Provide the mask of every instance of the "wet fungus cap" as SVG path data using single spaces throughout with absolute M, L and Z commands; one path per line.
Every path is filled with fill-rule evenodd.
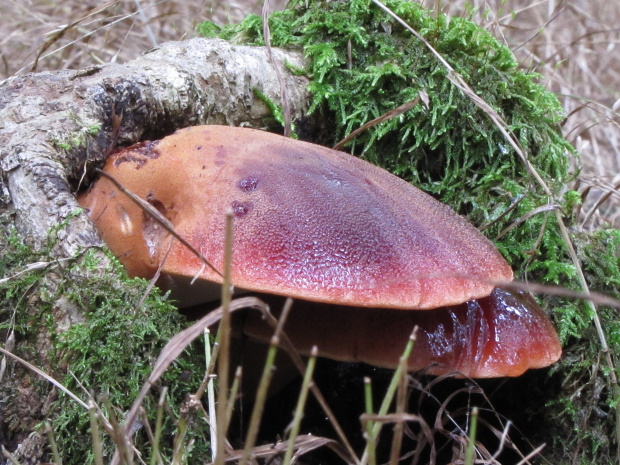
M 149 202 L 170 220 L 176 230 L 221 271 L 225 212 L 231 209 L 234 213 L 233 283 L 235 287 L 323 302 L 383 308 L 427 309 L 456 304 L 491 294 L 495 282 L 512 281 L 512 270 L 491 243 L 477 230 L 448 207 L 390 173 L 348 154 L 256 130 L 217 126 L 199 126 L 180 130 L 158 142 L 142 143 L 111 155 L 104 170 L 135 194 Z M 151 277 L 167 253 L 162 271 L 168 275 L 194 277 L 203 266 L 198 257 L 177 241 L 172 241 L 167 232 L 104 178 L 79 201 L 88 208 L 106 243 L 133 275 Z M 208 268 L 201 278 L 219 283 L 220 277 Z
M 414 370 L 436 362 L 435 374 L 457 369 L 469 377 L 516 376 L 527 369 L 547 366 L 558 359 L 562 350 L 551 322 L 533 301 L 494 288 L 496 283 L 512 281 L 512 270 L 492 244 L 478 230 L 445 205 L 388 172 L 348 154 L 256 130 L 217 126 L 200 126 L 183 129 L 159 141 L 140 143 L 109 156 L 104 171 L 165 216 L 177 232 L 218 269 L 223 270 L 224 220 L 227 210 L 234 212 L 233 283 L 238 289 L 303 299 L 295 307 L 285 329 L 301 352 L 309 352 L 311 341 L 316 340 L 322 355 L 335 359 L 363 361 L 379 366 L 394 368 L 413 325 L 421 325 L 420 340 L 408 366 Z M 108 180 L 103 177 L 77 200 L 86 208 L 105 241 L 131 275 L 151 278 L 161 265 L 160 283 L 176 292 L 175 297 L 185 301 L 192 288 L 186 284 L 202 270 L 202 262 Z M 201 282 L 222 282 L 219 275 L 207 267 L 200 276 Z M 258 322 L 249 324 L 245 332 L 261 340 L 264 331 Z

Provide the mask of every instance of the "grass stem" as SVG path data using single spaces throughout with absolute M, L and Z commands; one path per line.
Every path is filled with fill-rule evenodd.
M 274 363 L 277 352 L 277 348 L 278 340 L 276 335 L 274 335 L 269 349 L 261 378 L 258 387 L 248 430 L 245 441 L 243 455 L 239 465 L 246 465 L 250 459 L 252 451 L 256 442 L 263 414 L 264 407 L 267 397 L 268 390 L 275 367 Z
M 228 388 L 231 322 L 230 311 L 231 293 L 232 279 L 231 281 L 232 261 L 233 227 L 233 212 L 229 210 L 226 214 L 224 265 L 221 302 L 222 310 L 222 316 L 218 333 L 219 348 L 218 363 L 218 402 L 216 412 L 217 418 L 224 419 L 226 416 L 226 412 L 228 404 Z M 215 465 L 224 465 L 225 459 L 226 430 L 221 426 L 217 428 Z
M 166 398 L 168 389 L 165 385 L 162 389 L 158 402 L 157 409 L 155 431 L 151 458 L 150 465 L 155 465 L 156 463 L 159 465 L 163 465 L 163 461 L 162 461 L 159 448 L 160 448 L 160 443 L 163 426 L 163 416 L 165 408 Z
M 364 428 L 366 436 L 368 456 L 368 461 L 369 465 L 376 465 L 376 439 L 373 433 L 373 428 L 374 422 L 370 419 L 365 422 Z M 373 409 L 372 388 L 371 379 L 365 376 L 364 381 L 365 405 L 365 414 L 369 417 L 374 413 Z
M 21 465 L 19 461 L 2 445 L 1 448 L 2 453 L 5 458 L 12 464 L 10 465 Z
M 390 457 L 390 465 L 398 465 L 399 458 L 401 449 L 405 422 L 403 418 L 406 411 L 407 389 L 407 367 L 408 357 L 401 356 L 398 367 L 399 375 L 397 389 L 396 412 L 401 418 L 396 421 L 393 428 L 393 433 Z
M 92 399 L 88 401 L 91 432 L 93 447 L 94 460 L 96 465 L 103 465 L 103 455 L 101 438 L 99 430 L 97 414 L 97 410 L 93 400 Z
M 291 465 L 296 439 L 299 434 L 302 419 L 304 414 L 304 410 L 310 385 L 316 363 L 316 358 L 318 355 L 318 348 L 313 345 L 304 376 L 293 420 L 287 448 L 283 462 L 283 465 Z
M 393 399 L 403 372 L 403 365 L 399 364 L 398 368 L 396 369 L 386 392 L 378 413 L 379 416 L 385 416 Z M 406 345 L 401 358 L 408 360 L 412 352 L 415 341 L 415 334 L 417 331 L 417 325 L 413 330 Z M 382 424 L 380 422 L 376 422 L 373 426 L 370 436 L 376 441 L 382 428 Z M 363 465 L 367 465 L 369 456 L 368 443 L 360 462 Z
M 470 427 L 466 452 L 465 457 L 465 465 L 473 465 L 474 463 L 475 447 L 477 431 L 478 416 L 479 412 L 478 407 L 473 407 L 471 414 L 470 423 Z
M 56 442 L 51 424 L 47 420 L 45 423 L 45 429 L 48 439 L 49 444 L 51 448 L 54 461 L 56 465 L 62 465 L 62 460 Z

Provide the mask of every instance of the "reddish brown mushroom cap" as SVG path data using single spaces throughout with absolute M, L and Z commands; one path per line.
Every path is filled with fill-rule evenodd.
M 181 130 L 159 142 L 144 143 L 119 152 L 109 158 L 104 170 L 128 189 L 149 202 L 170 220 L 176 230 L 217 268 L 222 269 L 225 211 L 234 211 L 233 283 L 235 287 L 311 300 L 369 307 L 427 309 L 456 304 L 489 295 L 495 282 L 512 280 L 511 268 L 487 239 L 448 207 L 386 171 L 345 153 L 255 130 L 216 126 L 199 126 Z M 164 275 L 194 278 L 203 265 L 193 253 L 174 239 L 106 179 L 102 179 L 78 201 L 89 209 L 107 244 L 133 275 L 151 277 L 163 259 Z M 219 275 L 207 268 L 200 278 L 220 283 Z
M 528 369 L 545 367 L 557 361 L 561 354 L 561 347 L 553 324 L 529 295 L 496 288 L 490 296 L 458 305 L 423 312 L 347 307 L 296 301 L 284 330 L 300 353 L 308 355 L 313 345 L 319 347 L 319 355 L 346 362 L 362 362 L 385 368 L 396 368 L 413 328 L 418 325 L 413 351 L 407 364 L 410 371 L 426 369 L 428 373 L 436 375 L 457 371 L 462 375 L 477 378 L 508 376 L 519 376 Z M 245 319 L 244 334 L 267 343 L 274 332 L 257 314 L 251 314 Z M 282 308 L 276 303 L 272 302 L 272 308 Z

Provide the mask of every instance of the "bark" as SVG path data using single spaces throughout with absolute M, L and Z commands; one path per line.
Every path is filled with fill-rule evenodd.
M 44 244 L 51 229 L 62 224 L 61 235 L 54 252 L 57 258 L 72 257 L 81 249 L 103 245 L 97 233 L 84 213 L 80 213 L 74 195 L 76 189 L 115 146 L 132 144 L 141 140 L 159 138 L 181 127 L 202 124 L 250 125 L 256 127 L 276 127 L 270 111 L 255 90 L 277 104 L 282 102 L 276 73 L 265 48 L 234 46 L 222 40 L 193 40 L 165 44 L 126 64 L 111 64 L 73 71 L 35 73 L 12 79 L 0 86 L 0 166 L 2 194 L 0 208 L 11 212 L 11 218 L 21 238 L 39 248 Z M 25 402 L 9 406 L 13 417 L 33 418 L 32 422 L 22 422 L 20 427 L 7 424 L 7 405 L 0 404 L 0 442 L 12 445 L 21 442 L 19 457 L 22 463 L 34 463 L 41 455 L 42 438 L 22 425 L 34 425 L 44 411 L 49 396 L 28 388 L 31 383 L 22 376 L 4 377 L 0 382 L 20 391 Z M 309 105 L 306 78 L 293 75 L 284 67 L 285 62 L 302 69 L 305 63 L 300 52 L 272 50 L 282 74 L 290 104 L 293 121 L 302 121 Z M 79 318 L 59 300 L 57 328 Z M 39 348 L 33 352 L 42 354 L 38 363 L 45 364 L 45 350 Z M 46 286 L 56 285 L 52 279 Z
M 38 243 L 44 240 L 51 227 L 66 220 L 78 208 L 72 192 L 83 171 L 104 158 L 111 147 L 163 136 L 181 127 L 202 124 L 250 125 L 263 128 L 271 116 L 269 109 L 256 95 L 255 88 L 274 102 L 281 102 L 278 80 L 264 48 L 233 46 L 222 40 L 195 39 L 185 42 L 168 43 L 127 64 L 98 66 L 81 70 L 30 74 L 7 82 L 0 90 L 0 122 L 1 172 L 8 197 L 16 213 L 16 222 L 21 233 Z M 282 65 L 286 61 L 299 68 L 304 67 L 300 53 L 273 50 L 282 70 L 292 109 L 293 120 L 302 118 L 308 106 L 306 79 L 288 74 Z M 78 248 L 99 243 L 96 233 L 83 214 L 70 221 L 60 254 L 71 257 Z M 96 134 L 85 136 L 85 146 L 78 145 L 66 150 L 59 150 L 60 144 L 72 144 L 77 134 L 100 124 Z M 114 116 L 122 118 L 120 130 L 116 135 L 113 121 Z

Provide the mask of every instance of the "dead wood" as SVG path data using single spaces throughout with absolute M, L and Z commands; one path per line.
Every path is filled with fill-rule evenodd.
M 85 169 L 102 160 L 111 148 L 165 135 L 180 127 L 201 124 L 249 125 L 260 128 L 274 123 L 269 110 L 255 90 L 278 104 L 281 100 L 275 70 L 262 47 L 233 46 L 222 40 L 193 39 L 188 41 L 167 43 L 126 64 L 113 64 L 72 71 L 34 73 L 5 82 L 0 89 L 0 146 L 1 168 L 5 197 L 16 211 L 16 222 L 21 233 L 37 243 L 43 240 L 52 226 L 64 221 L 77 210 L 77 205 L 72 192 Z M 275 50 L 275 55 L 284 73 L 294 120 L 303 117 L 308 104 L 305 78 L 294 76 L 284 69 L 285 61 L 302 69 L 303 61 L 300 53 Z M 96 233 L 83 214 L 70 221 L 60 255 L 72 256 L 78 248 L 99 244 Z M 113 123 L 115 117 L 122 119 L 117 135 Z

